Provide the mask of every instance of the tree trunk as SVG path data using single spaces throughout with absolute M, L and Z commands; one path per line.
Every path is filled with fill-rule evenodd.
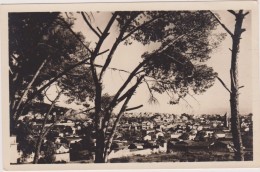
M 239 115 L 240 117 L 239 110 L 239 94 L 238 89 L 239 91 L 238 74 L 238 60 L 239 46 L 242 32 L 245 31 L 242 27 L 243 19 L 244 19 L 244 15 L 242 10 L 241 10 L 235 15 L 236 17 L 236 22 L 235 27 L 234 34 L 232 38 L 233 45 L 232 46 L 232 50 L 231 67 L 230 71 L 231 83 L 230 103 L 231 111 L 231 129 L 235 151 L 235 160 L 238 161 L 243 161 L 244 159 L 244 155 L 242 141 L 241 137 Z
M 49 131 L 53 125 L 51 125 L 45 132 L 44 129 L 45 128 L 48 118 L 48 117 L 50 114 L 52 110 L 55 105 L 55 104 L 59 98 L 62 92 L 63 91 L 59 92 L 55 99 L 53 100 L 49 109 L 45 116 L 42 124 L 41 129 L 39 136 L 37 140 L 35 153 L 34 157 L 33 164 L 37 164 L 38 162 L 39 157 L 40 153 L 40 151 L 43 139 Z M 54 122 L 53 124 L 55 124 Z
M 37 141 L 35 153 L 34 157 L 33 164 L 38 164 L 39 157 L 42 143 L 43 138 L 44 137 L 40 136 Z
M 128 94 L 127 95 L 125 101 L 122 106 L 120 110 L 112 128 L 110 136 L 109 136 L 104 148 L 104 152 L 103 154 L 104 158 L 104 162 L 107 162 L 108 160 L 108 155 L 111 150 L 111 147 L 117 127 L 122 116 L 126 110 L 128 104 L 131 98 L 139 85 L 144 77 L 144 75 L 137 79 L 137 80 L 136 84 L 127 91 Z M 133 109 L 132 107 L 131 109 Z
M 95 163 L 105 163 L 104 155 L 105 139 L 105 135 L 103 131 L 104 130 L 98 130 L 96 134 L 96 143 L 95 158 Z
M 105 134 L 103 130 L 102 129 L 102 121 L 103 119 L 101 113 L 101 107 L 102 91 L 102 87 L 100 83 L 97 83 L 96 86 L 95 107 L 95 117 L 96 141 L 95 158 L 95 163 L 104 163 L 104 150 L 105 138 Z
M 29 84 L 28 84 L 21 97 L 17 105 L 14 110 L 11 110 L 15 113 L 12 115 L 15 120 L 19 114 L 20 115 L 19 113 L 18 115 L 18 112 L 22 103 L 23 103 L 23 100 L 28 93 L 30 88 L 31 88 L 34 82 L 39 75 L 42 69 L 46 63 L 47 61 L 47 59 L 45 59 L 37 70 Z

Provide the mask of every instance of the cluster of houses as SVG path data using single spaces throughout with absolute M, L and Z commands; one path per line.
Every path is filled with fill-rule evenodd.
M 149 155 L 158 152 L 164 153 L 165 152 L 169 153 L 184 152 L 196 152 L 202 151 L 220 153 L 228 153 L 233 154 L 235 150 L 233 145 L 232 136 L 230 129 L 230 121 L 227 115 L 222 116 L 218 115 L 209 115 L 193 116 L 185 114 L 179 116 L 171 114 L 156 114 L 148 115 L 150 114 L 141 115 L 139 114 L 142 121 L 137 122 L 132 120 L 132 118 L 139 118 L 132 114 L 125 114 L 125 118 L 119 126 L 118 132 L 125 133 L 127 136 L 123 134 L 118 134 L 116 140 L 117 144 L 126 140 L 129 144 L 113 150 L 110 158 L 138 155 Z M 241 130 L 243 134 L 247 134 L 252 126 L 252 116 L 241 116 Z M 136 148 L 133 152 L 129 147 L 134 144 Z M 164 146 L 160 145 L 160 141 L 164 143 Z
M 108 158 L 110 160 L 114 158 L 127 157 L 138 155 L 148 155 L 158 153 L 172 153 L 180 151 L 201 151 L 234 152 L 232 141 L 232 135 L 230 131 L 230 123 L 228 115 L 221 116 L 219 115 L 205 115 L 197 116 L 185 114 L 180 115 L 168 114 L 140 113 L 125 113 L 118 127 Z M 72 155 L 78 155 L 77 149 L 79 144 L 84 141 L 86 135 L 81 133 L 82 128 L 93 125 L 93 119 L 78 120 L 64 119 L 64 120 L 56 124 L 51 131 L 55 133 L 52 142 L 54 143 L 55 147 L 54 157 L 56 162 L 69 162 L 73 160 Z M 23 153 L 18 151 L 17 147 L 16 138 L 14 137 L 10 137 L 11 159 L 11 163 L 32 163 L 33 161 L 34 153 L 26 157 L 21 156 Z M 252 129 L 252 116 L 241 117 L 241 130 L 244 132 L 250 132 Z M 38 114 L 33 117 L 37 120 L 32 123 L 36 131 L 40 128 L 42 117 L 42 115 Z M 95 143 L 93 142 L 91 146 L 92 154 L 94 151 Z M 42 151 L 40 157 L 44 157 L 44 153 Z M 47 127 L 52 124 L 47 124 L 46 127 Z M 47 138 L 43 141 L 46 142 Z

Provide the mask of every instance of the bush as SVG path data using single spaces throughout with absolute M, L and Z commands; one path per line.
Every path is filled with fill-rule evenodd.
M 135 161 L 139 162 L 143 162 L 143 159 L 139 158 Z
M 114 158 L 109 161 L 112 163 L 123 163 L 130 162 L 130 157 L 123 157 L 121 158 Z
M 245 153 L 244 157 L 245 161 L 252 161 L 253 159 L 253 153 L 252 152 L 249 152 Z

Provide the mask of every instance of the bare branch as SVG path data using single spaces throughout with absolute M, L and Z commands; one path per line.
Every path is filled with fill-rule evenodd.
M 194 108 L 189 104 L 189 102 L 187 100 L 182 97 L 179 97 L 184 101 L 185 101 L 188 106 L 192 109 Z
M 238 89 L 240 89 L 244 87 L 245 86 L 242 86 L 238 87 Z
M 244 17 L 249 14 L 249 11 L 243 14 L 244 16 Z
M 47 91 L 49 90 L 50 86 L 49 86 L 44 90 L 44 94 L 46 98 L 47 98 L 49 102 L 53 102 L 52 101 L 47 95 Z
M 242 33 L 246 31 L 246 30 L 247 29 L 243 28 L 239 31 Z
M 104 66 L 101 70 L 99 77 L 99 81 L 101 81 L 104 73 L 105 73 L 105 72 L 111 61 L 115 51 L 116 51 L 116 50 L 118 46 L 121 42 L 124 34 L 128 26 L 139 14 L 138 12 L 136 15 L 131 16 L 129 20 L 127 21 L 125 25 L 120 31 L 118 38 L 117 38 L 112 46 L 111 51 L 110 51 L 104 64 Z
M 59 92 L 55 99 L 52 101 L 51 100 L 51 105 L 49 109 L 44 118 L 41 128 L 41 135 L 40 133 L 41 137 L 43 135 L 44 136 L 46 131 L 48 130 L 44 131 L 44 128 L 47 122 L 48 118 L 48 117 L 50 114 L 55 105 L 55 104 L 59 98 L 62 93 L 62 92 L 63 91 Z
M 134 90 L 136 86 L 134 84 L 130 89 L 125 92 L 122 96 L 118 98 L 117 103 L 118 104 L 119 103 L 129 96 L 129 93 L 130 95 L 133 91 L 133 88 Z
M 232 32 L 225 26 L 215 14 L 211 11 L 210 12 L 212 15 L 224 29 L 224 31 L 225 29 L 227 33 L 232 37 L 234 36 Z
M 233 10 L 226 10 L 235 16 L 237 15 L 235 11 Z
M 149 98 L 148 103 L 153 104 L 159 104 L 159 102 L 155 97 L 152 92 L 152 90 L 149 85 L 147 81 L 147 80 L 144 79 L 144 83 L 145 82 L 150 93 L 150 97 Z
M 114 97 L 113 99 L 107 108 L 105 110 L 105 115 L 102 126 L 103 126 L 104 132 L 106 132 L 109 124 L 109 121 L 111 117 L 111 113 L 114 107 L 119 103 L 118 98 L 120 94 L 115 96 Z M 137 78 L 137 80 L 134 86 L 129 89 L 123 96 L 120 97 L 123 97 L 125 95 L 124 99 L 120 100 L 123 101 L 125 98 L 125 102 L 130 100 L 127 99 L 130 99 L 134 93 L 136 89 L 142 81 L 144 77 L 144 75 L 139 78 Z M 115 98 L 116 96 L 116 100 Z
M 84 13 L 85 12 L 81 12 L 81 14 L 84 20 L 91 30 L 100 38 L 101 36 L 92 26 L 86 17 Z
M 143 70 L 145 69 L 141 70 L 140 71 L 135 74 L 138 75 L 146 70 Z
M 145 60 L 138 65 L 130 74 L 124 83 L 120 88 L 115 95 L 108 108 L 109 109 L 115 106 L 118 98 L 119 98 L 120 95 L 132 79 L 133 78 L 137 75 L 136 74 L 140 68 L 142 68 L 145 63 L 146 63 L 147 59 Z
M 142 105 L 140 105 L 135 107 L 129 108 L 128 108 L 124 111 L 129 111 L 138 109 L 144 106 Z
M 230 94 L 231 92 L 229 88 L 228 88 L 221 78 L 217 77 L 217 78 L 224 87 Z
M 121 108 L 120 111 L 117 116 L 113 126 L 112 128 L 111 135 L 110 133 L 107 143 L 106 141 L 105 152 L 105 157 L 107 156 L 106 154 L 112 143 L 114 137 L 115 131 L 118 125 L 120 119 L 124 112 L 126 111 L 127 105 L 136 89 L 141 82 L 143 78 L 141 76 L 137 81 L 135 85 L 135 88 L 133 89 L 131 94 L 129 94 L 129 95 L 126 99 Z M 106 128 L 107 130 L 107 126 L 108 126 L 107 124 Z
M 187 94 L 190 96 L 200 105 L 199 101 L 192 95 L 189 93 Z
M 109 49 L 106 50 L 97 54 L 97 56 L 101 55 L 109 51 Z
M 103 33 L 98 26 L 97 29 L 102 36 Z

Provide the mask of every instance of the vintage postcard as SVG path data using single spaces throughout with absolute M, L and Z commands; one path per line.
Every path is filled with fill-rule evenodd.
M 5 170 L 37 170 L 122 169 L 231 168 L 247 168 L 260 166 L 259 136 L 259 105 L 260 101 L 259 90 L 258 17 L 257 1 L 241 1 L 239 2 L 173 2 L 105 3 L 1 5 L 2 83 L 2 105 L 4 165 Z

